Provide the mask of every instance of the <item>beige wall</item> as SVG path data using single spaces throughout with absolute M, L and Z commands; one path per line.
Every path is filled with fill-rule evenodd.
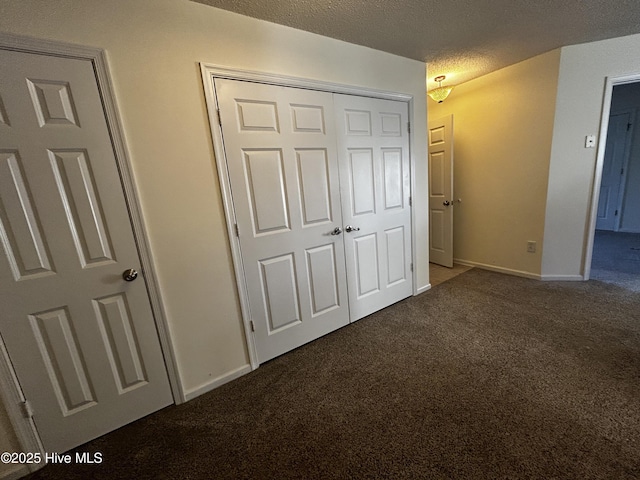
M 603 97 L 606 77 L 640 73 L 640 34 L 613 39 L 562 48 L 556 111 L 550 164 L 542 270 L 543 278 L 550 279 L 560 278 L 581 279 L 584 267 L 585 243 L 589 218 L 597 150 L 584 148 L 585 136 L 599 133 L 603 105 Z
M 237 296 L 198 62 L 287 75 L 414 95 L 413 132 L 426 131 L 425 67 L 423 63 L 237 15 L 184 0 L 57 0 L 49 3 L 38 0 L 4 0 L 0 8 L 0 31 L 99 47 L 106 49 L 154 259 L 185 392 L 194 392 L 248 364 Z M 428 266 L 426 198 L 426 147 L 424 135 L 414 135 L 413 149 L 419 188 L 414 194 L 416 217 L 418 287 L 428 285 Z
M 492 73 L 458 86 L 441 105 L 428 99 L 428 119 L 435 119 L 450 114 L 454 115 L 454 199 L 461 198 L 462 202 L 454 205 L 454 257 L 459 260 L 521 275 L 537 277 L 541 272 L 542 245 L 545 217 L 545 203 L 551 142 L 555 107 L 555 92 L 558 75 L 560 51 L 555 50 Z M 537 252 L 533 254 L 526 251 L 527 241 L 537 241 Z

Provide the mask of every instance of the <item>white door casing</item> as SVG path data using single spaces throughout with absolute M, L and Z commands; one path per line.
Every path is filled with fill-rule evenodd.
M 259 361 L 263 362 L 347 324 L 349 320 L 342 235 L 331 235 L 334 229 L 342 226 L 332 100 L 330 93 L 231 80 L 215 79 L 215 85 L 223 128 L 224 145 L 234 202 L 250 309 Z
M 601 141 L 608 136 L 609 121 L 611 114 L 611 106 L 613 94 L 613 90 L 616 85 L 621 85 L 640 81 L 640 74 L 635 74 L 616 76 L 610 76 L 606 78 L 603 95 L 602 113 L 600 121 L 599 138 L 597 145 L 596 162 L 593 179 L 591 193 L 591 200 L 589 209 L 588 224 L 584 237 L 585 245 L 583 252 L 583 261 L 582 280 L 589 280 L 590 276 L 595 233 L 597 222 L 599 203 L 600 187 L 602 180 L 602 174 L 606 149 L 606 141 Z
M 618 231 L 620 224 L 622 203 L 628 158 L 630 151 L 632 133 L 630 128 L 632 124 L 630 112 L 610 115 L 607 134 L 598 205 L 596 225 L 596 229 Z
M 453 267 L 453 217 L 454 213 L 453 190 L 453 115 L 430 121 L 428 125 L 429 211 L 429 258 L 431 262 L 447 267 Z
M 411 295 L 413 291 L 411 268 L 411 227 L 408 113 L 407 105 L 401 102 L 348 95 L 334 95 L 336 118 L 343 220 L 345 227 L 344 237 L 347 265 L 350 317 L 352 322 L 390 305 Z
M 143 274 L 132 282 L 125 282 L 121 274 L 126 268 L 142 269 L 92 63 L 88 61 L 0 50 L 3 68 L 0 72 L 0 167 L 1 235 L 5 254 L 0 261 L 1 300 L 4 308 L 0 331 L 21 386 L 34 411 L 34 420 L 46 451 L 64 451 L 172 403 L 171 392 Z
M 234 215 L 241 254 L 241 288 L 246 288 L 246 312 L 249 316 L 258 363 L 266 361 L 412 294 L 411 251 L 410 169 L 406 103 L 338 95 L 319 91 L 216 78 L 214 84 L 230 189 L 233 193 Z M 353 169 L 337 165 L 357 150 L 369 152 L 369 190 L 363 195 L 354 179 Z M 347 129 L 342 136 L 333 125 L 358 127 L 358 120 L 344 115 L 356 109 L 368 118 L 368 139 L 358 132 L 358 142 L 351 145 Z M 357 202 L 375 202 L 374 211 L 352 213 L 353 201 L 344 201 L 358 192 Z M 364 220 L 360 231 L 345 232 L 349 220 Z M 363 290 L 373 280 L 378 287 L 355 296 L 358 282 Z M 345 259 L 345 242 L 352 252 L 352 259 Z

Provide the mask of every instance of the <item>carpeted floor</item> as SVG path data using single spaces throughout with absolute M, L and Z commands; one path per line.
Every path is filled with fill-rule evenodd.
M 590 278 L 596 280 L 617 285 L 635 292 L 640 292 L 640 233 L 631 233 L 596 230 L 595 234 Z
M 78 451 L 103 453 L 102 465 L 50 465 L 28 478 L 38 479 L 468 479 L 640 479 L 640 295 L 602 282 L 547 283 L 473 269 L 420 295 L 397 304 L 261 366 L 258 370 L 188 403 L 166 409 L 83 446 Z

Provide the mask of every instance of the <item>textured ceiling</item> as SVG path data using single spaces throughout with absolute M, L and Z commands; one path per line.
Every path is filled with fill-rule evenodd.
M 422 61 L 428 64 L 429 88 L 434 87 L 433 78 L 441 74 L 448 75 L 445 84 L 458 84 L 558 47 L 627 35 L 640 32 L 640 0 L 262 0 L 192 0 L 197 2 L 261 19 Z

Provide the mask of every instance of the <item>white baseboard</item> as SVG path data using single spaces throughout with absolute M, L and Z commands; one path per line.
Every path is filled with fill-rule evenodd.
M 542 275 L 540 280 L 547 281 L 584 281 L 584 277 L 581 275 Z
M 455 258 L 453 263 L 457 263 L 463 265 L 475 267 L 482 269 L 496 272 L 515 276 L 533 279 L 540 280 L 542 279 L 540 274 L 538 274 L 502 267 L 491 265 L 484 264 L 467 260 Z
M 414 296 L 418 295 L 426 291 L 431 289 L 432 285 L 429 283 L 425 285 L 421 287 L 420 287 L 415 291 Z
M 251 365 L 245 365 L 205 383 L 191 390 L 185 391 L 185 400 L 188 401 L 193 399 L 220 386 L 244 375 L 252 371 Z

